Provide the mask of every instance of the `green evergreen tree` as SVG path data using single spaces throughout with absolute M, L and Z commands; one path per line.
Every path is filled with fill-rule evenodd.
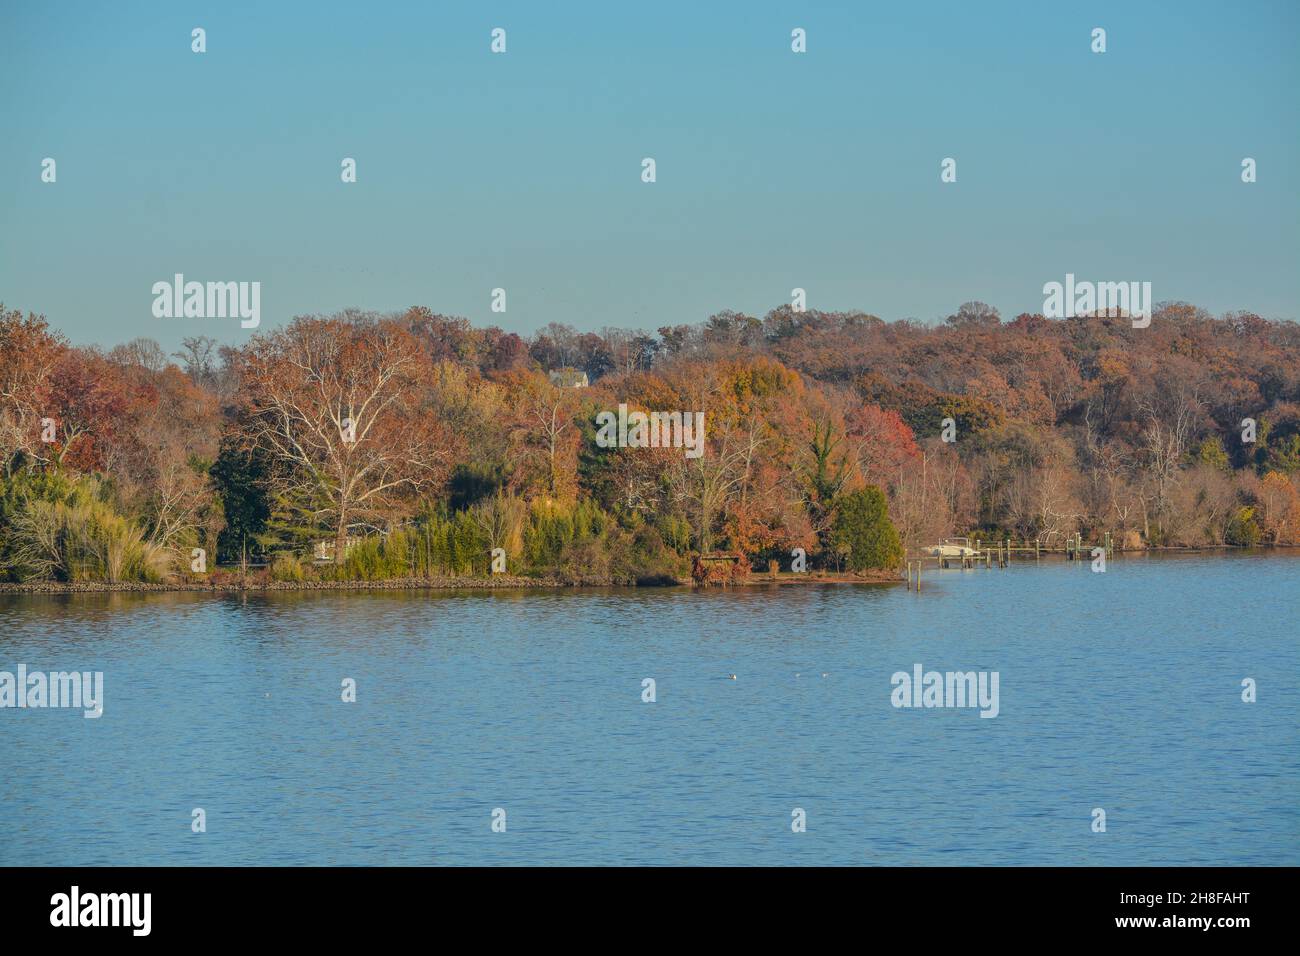
M 264 454 L 241 450 L 230 436 L 222 442 L 217 460 L 208 471 L 224 509 L 225 525 L 217 539 L 217 561 L 232 563 L 240 561 L 246 541 L 250 553 L 261 552 L 266 541 L 268 521 L 271 517 L 272 504 L 268 497 L 266 482 L 270 466 Z
M 832 544 L 838 549 L 847 549 L 849 567 L 855 571 L 896 569 L 902 564 L 903 549 L 896 529 L 889 518 L 884 493 L 876 485 L 867 488 L 842 495 L 837 499 L 832 529 Z

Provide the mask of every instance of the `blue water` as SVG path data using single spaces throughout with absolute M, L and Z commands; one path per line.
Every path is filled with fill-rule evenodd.
M 0 710 L 0 864 L 1300 864 L 1300 557 L 1113 558 L 1105 575 L 1056 560 L 996 570 L 929 572 L 919 595 L 897 587 L 768 587 L 729 591 L 368 592 L 37 596 L 0 595 L 0 670 L 103 670 L 104 716 L 90 721 L 74 710 Z M 974 709 L 893 709 L 890 676 L 917 663 L 928 669 L 998 671 L 1000 716 L 982 720 Z M 342 678 L 357 680 L 358 702 L 341 702 Z M 1242 702 L 1241 680 L 1255 678 L 1259 701 Z M 191 832 L 191 810 L 206 810 L 207 833 Z M 644 677 L 656 680 L 657 702 L 641 702 Z M 807 832 L 791 832 L 793 808 L 806 811 Z M 1106 811 L 1107 832 L 1092 833 L 1092 810 Z M 493 809 L 506 810 L 506 832 L 491 831 Z

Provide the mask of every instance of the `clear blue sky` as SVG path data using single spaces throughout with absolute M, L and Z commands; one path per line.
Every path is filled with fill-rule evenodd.
M 725 307 L 761 315 L 803 286 L 811 309 L 862 309 L 887 318 L 936 319 L 977 298 L 1009 315 L 1042 308 L 1042 285 L 1073 271 L 1081 280 L 1151 280 L 1154 298 L 1294 319 L 1300 311 L 1300 2 L 1230 2 L 620 3 L 75 3 L 6 1 L 0 6 L 0 297 L 7 306 L 42 312 L 77 343 L 112 344 L 148 334 L 170 348 L 199 331 L 232 343 L 248 337 L 235 320 L 154 319 L 150 286 L 181 271 L 191 280 L 261 280 L 264 330 L 298 314 L 353 306 L 391 311 L 417 304 L 525 333 L 556 320 L 587 330 L 698 321 Z M 489 53 L 489 30 L 507 29 L 508 53 Z M 940 184 L 939 162 L 957 158 L 958 183 Z M 340 183 L 340 160 L 356 157 L 359 182 Z M 508 312 L 490 313 L 490 289 L 507 288 Z M 1240 160 L 1257 159 L 1259 182 L 1241 184 Z M 808 30 L 808 53 L 790 52 L 791 28 Z M 640 182 L 642 157 L 657 159 L 658 183 Z M 40 183 L 41 159 L 57 159 L 57 184 Z M 209 52 L 191 53 L 190 30 L 205 27 Z M 1090 52 L 1090 31 L 1106 28 L 1108 52 Z

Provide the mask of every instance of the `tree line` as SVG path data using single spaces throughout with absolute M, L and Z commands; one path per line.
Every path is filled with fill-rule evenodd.
M 895 568 L 906 551 L 959 533 L 1055 545 L 1076 532 L 1091 540 L 1110 530 L 1121 547 L 1295 545 L 1300 539 L 1300 325 L 1241 312 L 1216 317 L 1183 302 L 1160 305 L 1146 329 L 1103 315 L 1054 320 L 1026 313 L 1006 321 L 990 306 L 972 301 L 938 324 L 779 307 L 761 318 L 725 310 L 698 324 L 582 332 L 554 322 L 528 338 L 416 307 L 399 314 L 346 313 L 300 317 L 237 348 L 195 335 L 171 356 L 149 338 L 106 349 L 73 345 L 39 315 L 0 308 L 0 575 L 11 581 L 155 581 L 194 576 L 192 553 L 199 547 L 219 565 L 265 562 L 280 580 L 487 574 L 493 548 L 504 551 L 510 571 L 594 582 L 681 579 L 695 554 L 723 551 L 762 568 L 802 547 L 812 568 Z M 596 416 L 622 403 L 639 410 L 703 410 L 707 424 L 705 454 L 689 459 L 676 448 L 602 448 L 594 441 Z M 585 372 L 586 388 L 568 384 L 560 369 Z

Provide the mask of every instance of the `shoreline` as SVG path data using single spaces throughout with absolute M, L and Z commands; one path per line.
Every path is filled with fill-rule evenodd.
M 756 571 L 744 579 L 723 584 L 698 585 L 688 578 L 647 580 L 640 583 L 624 584 L 602 579 L 566 580 L 554 577 L 528 577 L 504 574 L 487 577 L 442 576 L 431 578 L 399 578 L 371 581 L 274 581 L 260 580 L 208 582 L 180 581 L 154 583 L 138 582 L 0 582 L 0 594 L 177 593 L 221 593 L 387 590 L 556 590 L 586 588 L 613 588 L 646 589 L 683 587 L 704 590 L 766 586 L 830 584 L 843 585 L 892 585 L 905 583 L 903 569 L 896 572 L 880 571 L 858 574 L 839 572 L 779 572 L 775 578 L 765 571 Z M 1300 552 L 1300 546 L 1274 545 L 1251 548 L 1228 545 L 1210 545 L 1193 547 L 1165 547 L 1115 552 L 1115 556 L 1127 556 L 1256 553 L 1286 554 Z M 1064 558 L 1063 553 L 1043 551 L 1042 558 Z M 1033 562 L 1033 557 L 1013 558 L 1012 565 Z
M 468 590 L 552 590 L 619 587 L 633 589 L 686 588 L 709 590 L 743 587 L 824 584 L 890 585 L 904 583 L 901 572 L 876 572 L 870 575 L 803 573 L 782 572 L 777 578 L 755 574 L 744 580 L 723 585 L 697 586 L 689 579 L 637 584 L 622 584 L 598 580 L 568 581 L 552 578 L 535 578 L 501 575 L 490 578 L 476 577 L 399 578 L 374 581 L 325 581 L 303 582 L 252 581 L 242 582 L 53 582 L 0 583 L 0 594 L 182 593 L 186 592 L 211 594 L 287 591 L 427 590 L 445 591 Z

